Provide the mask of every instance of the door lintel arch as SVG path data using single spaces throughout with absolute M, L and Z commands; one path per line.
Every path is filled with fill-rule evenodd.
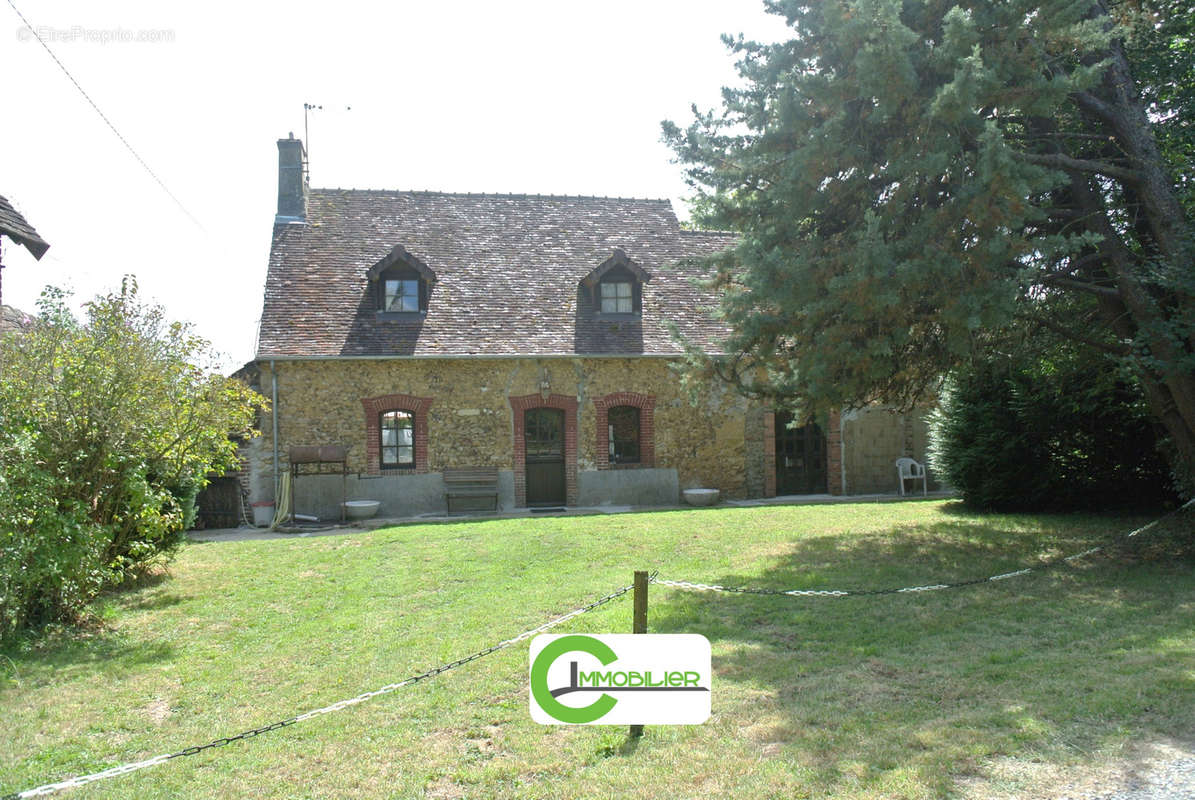
M 525 434 L 525 411 L 535 408 L 554 408 L 564 411 L 564 460 L 565 504 L 571 506 L 577 505 L 577 420 L 578 402 L 576 397 L 551 393 L 546 399 L 539 394 L 508 397 L 512 411 L 513 421 L 513 472 L 516 506 L 524 508 L 527 504 L 526 468 L 527 460 Z

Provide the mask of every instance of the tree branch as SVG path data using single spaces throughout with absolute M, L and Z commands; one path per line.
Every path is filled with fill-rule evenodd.
M 1067 265 L 1063 268 L 1056 269 L 1049 272 L 1044 272 L 1043 276 L 1045 280 L 1049 280 L 1056 276 L 1072 276 L 1077 272 L 1090 265 L 1101 263 L 1107 259 L 1108 255 L 1098 252 L 1090 252 L 1080 256 L 1069 256 Z
M 1114 107 L 1089 92 L 1083 91 L 1072 92 L 1070 96 L 1080 108 L 1090 113 L 1115 128 L 1122 122 L 1121 116 Z
M 1081 343 L 1110 354 L 1118 356 L 1126 356 L 1131 354 L 1130 348 L 1124 345 L 1115 345 L 1093 339 L 1074 332 L 1049 320 L 1027 313 L 1017 313 L 1016 317 L 1026 322 L 1040 326 L 1071 340 Z
M 1102 175 L 1135 184 L 1144 181 L 1144 176 L 1137 171 L 1102 162 L 1085 159 L 1080 159 L 1061 154 L 1035 154 L 1012 151 L 1015 158 L 1034 164 L 1061 169 L 1070 172 L 1076 171 Z
M 1055 273 L 1045 276 L 1038 285 L 1052 284 L 1107 297 L 1121 297 L 1116 289 L 1073 278 L 1059 273 Z

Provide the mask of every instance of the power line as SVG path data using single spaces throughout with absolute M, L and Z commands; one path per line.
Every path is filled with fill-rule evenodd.
M 183 204 L 126 139 L 83 88 L 71 73 L 16 6 L 13 0 L 7 0 L 10 6 L 28 30 L 46 51 L 61 70 L 109 128 L 143 168 L 180 209 L 203 233 L 208 233 L 199 221 Z

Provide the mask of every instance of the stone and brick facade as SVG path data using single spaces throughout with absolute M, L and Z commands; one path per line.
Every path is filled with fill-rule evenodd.
M 492 466 L 511 473 L 513 483 L 512 508 L 525 505 L 524 411 L 534 408 L 558 408 L 565 413 L 565 475 L 569 504 L 576 504 L 581 477 L 638 470 L 656 480 L 657 472 L 672 471 L 677 488 L 718 487 L 730 497 L 760 495 L 746 484 L 746 461 L 761 454 L 746 447 L 748 402 L 729 391 L 711 391 L 695 407 L 675 379 L 667 358 L 534 358 L 505 359 L 279 360 L 259 363 L 261 390 L 269 395 L 276 379 L 280 462 L 285 470 L 290 446 L 333 443 L 347 446 L 349 471 L 360 474 L 359 489 L 376 493 L 385 485 L 390 496 L 369 498 L 399 503 L 407 481 L 438 474 L 447 467 Z M 387 470 L 379 467 L 378 417 L 387 410 L 405 410 L 414 414 L 415 469 Z M 620 404 L 639 407 L 641 458 L 638 464 L 610 465 L 605 412 Z M 271 419 L 262 419 L 263 436 L 254 443 L 252 467 L 261 472 L 271 471 L 274 447 Z M 269 491 L 269 482 L 258 481 L 258 495 Z M 540 387 L 551 387 L 545 398 Z M 629 385 L 638 391 L 618 391 Z
M 734 244 L 729 234 L 682 231 L 667 201 L 610 198 L 319 190 L 289 179 L 304 166 L 301 143 L 280 140 L 280 195 L 256 359 L 244 372 L 276 403 L 260 426 L 264 436 L 247 447 L 253 501 L 273 500 L 275 461 L 283 471 L 291 446 L 338 444 L 348 448 L 349 499 L 380 499 L 385 516 L 443 511 L 443 469 L 478 466 L 498 467 L 501 508 L 526 505 L 529 474 L 524 425 L 529 410 L 555 409 L 564 414 L 560 458 L 564 504 L 675 504 L 683 488 L 719 488 L 728 499 L 776 495 L 776 414 L 714 381 L 695 391 L 680 386 L 674 369 L 684 355 L 675 333 L 694 346 L 715 350 L 726 329 L 710 312 L 716 302 L 698 282 L 706 276 L 703 258 Z M 853 493 L 884 480 L 880 475 L 860 478 L 878 463 L 853 450 L 856 438 L 883 438 L 871 423 L 835 413 L 823 421 L 827 492 Z M 388 469 L 382 462 L 382 415 L 398 410 L 411 417 L 414 463 Z M 333 516 L 340 496 L 317 478 L 300 478 L 295 510 Z M 616 444 L 633 441 L 638 449 L 612 464 L 611 410 L 617 409 Z M 916 438 L 905 424 L 902 443 Z

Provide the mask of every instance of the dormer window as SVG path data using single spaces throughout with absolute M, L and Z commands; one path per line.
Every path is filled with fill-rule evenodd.
M 435 273 L 418 258 L 406 250 L 402 245 L 398 245 L 368 271 L 368 278 L 375 286 L 375 305 L 380 319 L 400 320 L 411 318 L 420 318 L 426 314 L 432 289 L 436 281 Z
M 633 315 L 641 313 L 642 303 L 642 286 L 650 279 L 650 275 L 628 257 L 622 249 L 615 249 L 614 254 L 583 279 L 582 284 L 590 291 L 594 310 L 598 315 Z
M 600 282 L 600 311 L 605 314 L 622 313 L 629 314 L 633 312 L 633 281 L 605 279 Z
M 387 277 L 380 281 L 382 289 L 382 301 L 381 310 L 388 312 L 418 312 L 424 308 L 421 302 L 420 281 L 417 276 L 399 277 Z

